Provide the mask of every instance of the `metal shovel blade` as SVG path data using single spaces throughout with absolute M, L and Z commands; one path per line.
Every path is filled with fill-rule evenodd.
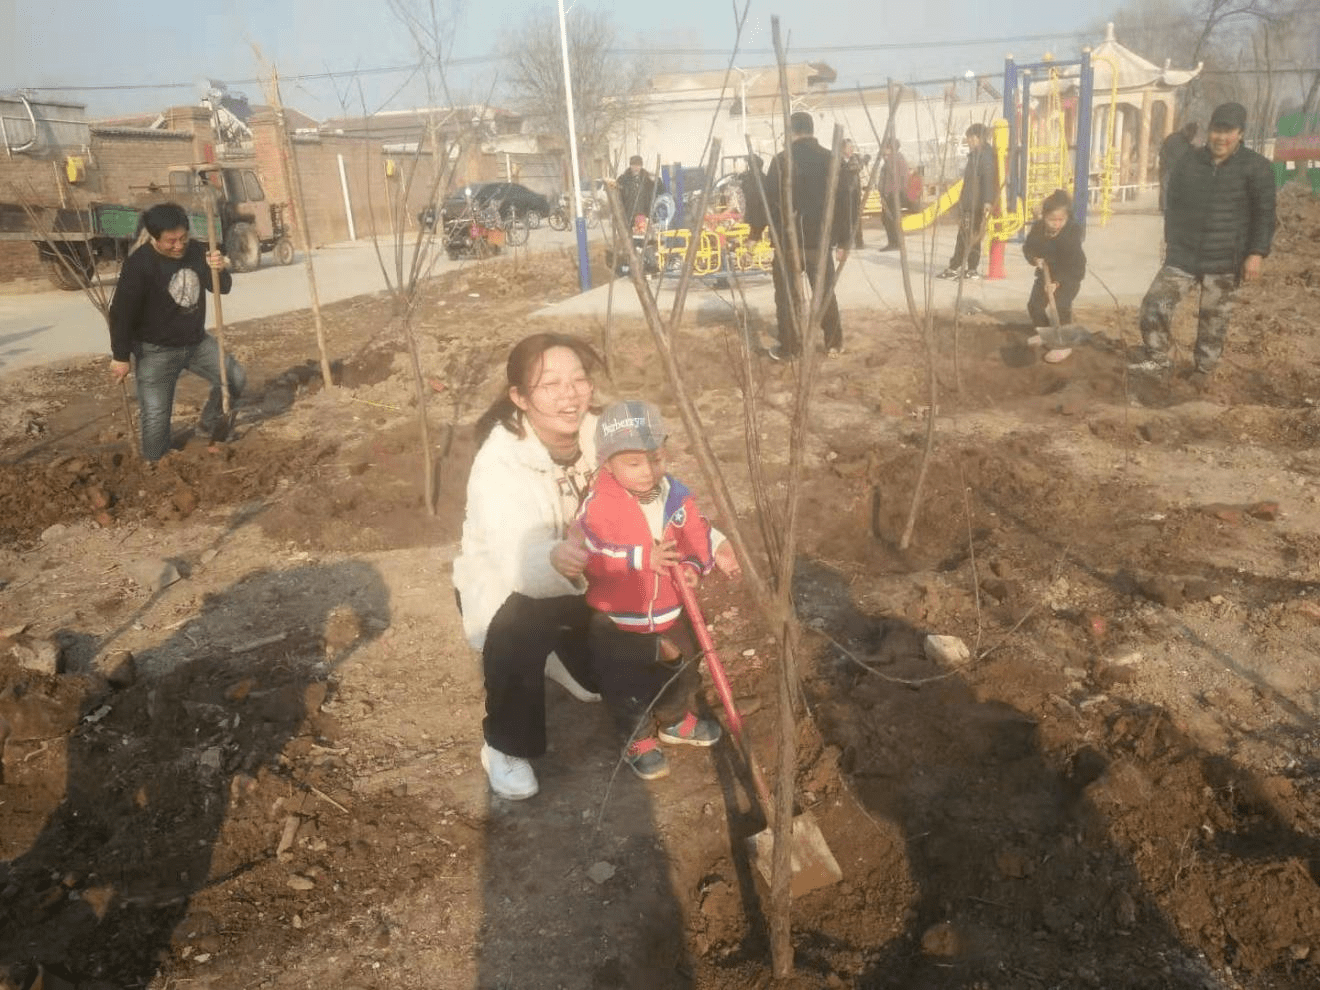
M 807 812 L 794 817 L 792 822 L 791 877 L 790 888 L 792 897 L 796 898 L 816 889 L 832 885 L 842 880 L 842 872 L 812 815 Z M 774 837 L 771 830 L 767 828 L 746 839 L 750 857 L 767 886 L 772 882 Z
M 210 432 L 209 443 L 214 445 L 226 442 L 231 438 L 236 414 L 232 409 L 228 414 L 220 414 Z
M 1090 333 L 1086 327 L 1080 324 L 1071 323 L 1056 327 L 1042 327 L 1038 329 L 1041 344 L 1048 350 L 1056 350 L 1074 347 L 1082 343 L 1089 337 Z
M 745 760 L 753 780 L 753 791 L 763 817 L 772 821 L 774 802 L 763 773 L 742 730 L 742 720 L 724 670 L 694 592 L 677 572 L 673 577 L 704 656 L 707 669 L 715 685 L 726 714 L 730 737 Z M 809 812 L 793 817 L 790 833 L 791 891 L 793 897 L 842 881 L 842 872 L 816 822 Z M 772 883 L 774 838 L 770 827 L 746 839 L 749 857 L 769 888 Z

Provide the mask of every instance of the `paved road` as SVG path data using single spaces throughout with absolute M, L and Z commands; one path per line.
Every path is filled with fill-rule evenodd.
M 81 293 L 51 291 L 0 297 L 0 376 L 33 364 L 108 353 L 108 336 L 101 319 Z M 1160 263 L 1161 217 L 1151 214 L 1116 214 L 1107 226 L 1091 225 L 1086 244 L 1090 273 L 1078 305 L 1106 305 L 1110 299 L 1100 281 L 1125 305 L 1138 303 Z M 259 271 L 236 275 L 234 288 L 223 304 L 227 323 L 303 309 L 311 304 L 302 257 L 283 269 L 266 263 Z M 323 304 L 384 289 L 384 281 L 370 240 L 321 247 L 314 254 L 320 298 Z M 858 252 L 845 270 L 838 293 L 842 307 L 906 311 L 897 255 L 878 253 L 874 247 Z M 964 299 L 995 312 L 1023 313 L 1034 273 L 1022 258 L 1019 244 L 1008 244 L 1005 280 L 968 283 Z M 593 291 L 561 301 L 540 311 L 544 315 L 601 314 L 606 309 L 607 289 L 601 285 Z M 697 285 L 688 310 L 698 320 L 727 316 L 729 305 L 728 293 Z M 541 228 L 531 233 L 529 250 L 572 249 L 574 234 Z M 750 281 L 747 295 L 754 309 L 773 316 L 773 300 L 768 277 Z M 615 313 L 640 314 L 640 304 L 626 282 L 612 297 Z M 952 246 L 953 228 L 941 231 L 929 266 L 939 271 Z M 957 289 L 953 283 L 935 282 L 936 305 L 948 305 Z M 439 257 L 434 270 L 443 271 L 464 264 Z M 880 230 L 869 230 L 872 245 L 884 236 Z M 392 256 L 383 240 L 387 267 L 393 272 Z M 911 267 L 922 268 L 921 260 L 912 258 Z
M 51 291 L 0 295 L 0 375 L 37 364 L 109 353 L 109 339 L 103 320 L 81 292 Z M 233 290 L 224 299 L 225 322 L 236 322 L 310 307 L 310 296 L 305 266 L 301 255 L 288 267 L 274 266 L 267 255 L 258 271 L 236 275 Z M 323 304 L 385 289 L 385 283 L 370 239 L 318 248 L 314 255 L 319 298 Z M 528 250 L 568 248 L 573 244 L 572 232 L 555 232 L 543 227 L 532 232 Z M 459 266 L 465 262 L 451 262 L 441 254 L 433 270 L 442 271 Z M 382 239 L 387 269 L 393 274 L 392 244 Z M 407 243 L 407 257 L 411 257 L 412 242 Z
M 1076 305 L 1087 308 L 1111 306 L 1110 291 L 1122 305 L 1134 306 L 1139 303 L 1161 262 L 1162 218 L 1155 213 L 1116 213 L 1105 227 L 1093 222 L 1087 234 L 1088 275 Z M 843 309 L 869 309 L 906 314 L 906 306 L 899 255 L 876 250 L 884 240 L 884 231 L 867 229 L 869 247 L 854 252 L 840 279 L 836 295 Z M 1005 278 L 964 283 L 963 302 L 1006 318 L 1023 319 L 1035 272 L 1024 259 L 1019 242 L 1006 245 Z M 728 318 L 733 297 L 723 280 L 708 279 L 695 281 L 685 312 L 699 322 Z M 909 265 L 919 306 L 923 297 L 926 271 L 941 272 L 953 247 L 955 228 L 950 225 L 938 229 L 930 258 L 921 258 L 922 241 L 909 240 Z M 604 314 L 608 289 L 599 285 L 590 292 L 565 299 L 539 310 L 535 315 L 575 316 Z M 760 275 L 745 280 L 744 291 L 748 304 L 767 320 L 774 321 L 773 292 L 769 276 Z M 640 316 L 642 308 L 629 282 L 618 284 L 612 300 L 613 313 Z M 936 307 L 950 307 L 957 291 L 957 283 L 934 280 L 932 287 Z M 658 282 L 662 313 L 668 314 L 676 279 Z

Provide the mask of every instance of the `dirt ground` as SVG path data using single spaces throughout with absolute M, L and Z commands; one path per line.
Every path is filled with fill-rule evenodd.
M 32 371 L 0 384 L 0 957 L 13 987 L 66 988 L 692 988 L 730 990 L 770 984 L 766 917 L 742 841 L 763 825 L 730 748 L 673 753 L 671 777 L 649 785 L 620 772 L 606 714 L 549 686 L 551 752 L 537 764 L 543 791 L 528 803 L 491 800 L 477 759 L 483 698 L 478 659 L 462 641 L 449 576 L 460 530 L 473 419 L 498 390 L 509 343 L 543 325 L 600 338 L 603 326 L 533 320 L 530 312 L 576 290 L 569 256 L 475 264 L 426 286 L 417 316 L 439 495 L 436 515 L 425 513 L 416 392 L 388 298 L 358 298 L 326 309 L 337 388 L 323 390 L 308 313 L 232 326 L 228 338 L 253 382 L 239 409 L 239 438 L 217 453 L 186 432 L 204 395 L 190 382 L 175 407 L 178 450 L 154 468 L 138 463 L 105 362 Z M 810 652 L 797 784 L 841 865 L 845 880 L 794 902 L 795 988 L 1300 990 L 1320 986 L 1320 408 L 1320 203 L 1287 192 L 1265 283 L 1244 290 L 1224 363 L 1206 390 L 1181 375 L 1139 383 L 1123 373 L 1136 318 L 1085 289 L 1077 316 L 1096 336 L 1062 365 L 1037 361 L 1016 313 L 968 315 L 957 333 L 941 324 L 936 449 L 911 549 L 898 550 L 929 416 L 921 343 L 908 324 L 880 312 L 846 312 L 848 352 L 822 379 L 815 404 L 796 595 Z M 701 594 L 762 762 L 773 767 L 775 645 L 741 587 L 713 577 Z M 732 325 L 683 329 L 683 364 L 739 504 L 752 519 Z M 601 396 L 642 394 L 675 411 L 644 325 L 615 321 L 613 374 Z M 784 475 L 792 368 L 761 367 L 763 465 L 773 483 Z M 974 656 L 954 666 L 924 656 L 926 633 L 961 636 Z M 706 490 L 684 437 L 675 438 L 671 470 Z M 1188 364 L 1193 322 L 1181 314 L 1179 363 Z

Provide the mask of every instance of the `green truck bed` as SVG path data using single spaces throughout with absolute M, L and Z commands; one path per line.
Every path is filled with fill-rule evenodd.
M 121 241 L 135 240 L 142 210 L 138 207 L 114 204 L 91 204 L 87 211 L 59 208 L 41 208 L 41 226 L 34 226 L 21 204 L 0 204 L 0 240 L 24 240 L 39 241 L 45 239 L 41 227 L 48 229 L 50 239 L 64 242 L 108 238 Z M 203 241 L 207 239 L 206 214 L 194 211 L 189 214 L 191 237 Z

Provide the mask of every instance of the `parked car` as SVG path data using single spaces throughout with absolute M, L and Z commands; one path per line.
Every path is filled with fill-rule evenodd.
M 469 198 L 473 208 L 480 209 L 490 204 L 498 204 L 502 219 L 509 220 L 515 215 L 521 219 L 525 217 L 530 227 L 537 227 L 552 211 L 551 203 L 546 197 L 518 183 L 502 182 L 488 182 L 468 185 L 443 201 L 440 208 L 442 218 L 451 219 L 461 216 L 468 208 Z M 428 208 L 419 215 L 419 221 L 426 227 L 433 227 L 436 220 L 434 208 Z

